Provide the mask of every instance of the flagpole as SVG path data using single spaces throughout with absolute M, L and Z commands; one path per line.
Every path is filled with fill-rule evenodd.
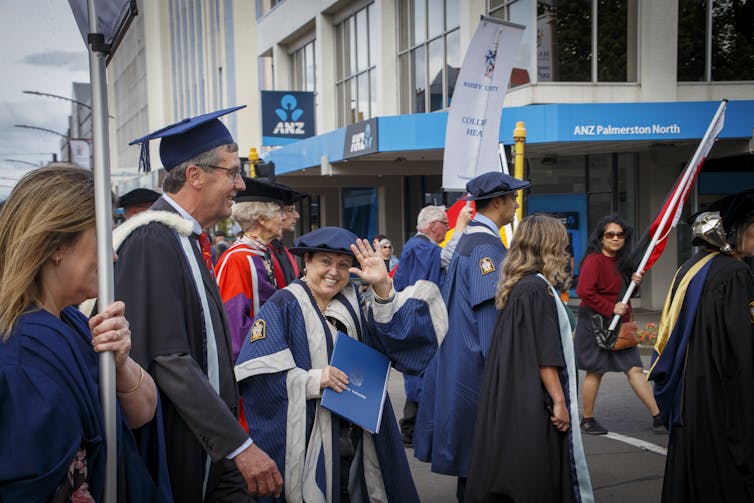
M 88 23 L 89 33 L 88 37 L 92 108 L 93 154 L 93 167 L 95 187 L 95 202 L 98 270 L 98 303 L 100 311 L 111 304 L 114 298 L 112 228 L 112 206 L 110 182 L 108 115 L 108 107 L 106 85 L 105 60 L 108 50 L 102 33 L 98 30 L 95 4 L 94 0 L 87 0 Z M 99 354 L 99 373 L 100 395 L 105 426 L 106 453 L 105 480 L 103 501 L 107 503 L 115 503 L 117 498 L 117 449 L 115 363 L 113 351 L 107 351 Z
M 698 166 L 704 145 L 709 141 L 715 126 L 724 112 L 727 105 L 727 99 L 723 99 L 719 106 L 691 160 L 685 170 L 680 181 L 678 183 L 678 188 L 683 187 L 683 190 L 675 190 L 664 214 L 654 233 L 645 253 L 635 273 L 642 272 L 650 257 L 660 237 L 665 231 L 665 227 L 671 215 L 676 212 L 675 206 L 682 194 L 686 193 L 689 188 L 690 180 L 694 179 L 692 176 Z M 627 304 L 636 287 L 635 283 L 631 281 L 621 302 Z M 608 330 L 614 330 L 621 316 L 616 314 L 613 318 Z

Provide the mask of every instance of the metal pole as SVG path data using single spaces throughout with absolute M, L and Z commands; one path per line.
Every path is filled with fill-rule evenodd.
M 92 101 L 93 157 L 93 167 L 95 186 L 96 223 L 98 268 L 98 304 L 100 310 L 112 303 L 114 298 L 113 271 L 112 221 L 112 204 L 110 183 L 108 115 L 108 107 L 106 87 L 106 66 L 105 59 L 107 54 L 103 36 L 98 32 L 97 19 L 94 0 L 87 0 L 89 27 L 89 60 Z M 102 352 L 99 358 L 100 393 L 106 430 L 106 470 L 103 502 L 115 503 L 117 496 L 117 450 L 115 364 L 113 352 Z

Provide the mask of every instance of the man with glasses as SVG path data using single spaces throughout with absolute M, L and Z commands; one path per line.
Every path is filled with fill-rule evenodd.
M 235 107 L 184 120 L 134 141 L 142 145 L 142 159 L 148 167 L 148 140 L 162 138 L 159 157 L 168 173 L 163 183 L 163 194 L 148 211 L 130 220 L 116 231 L 115 242 L 121 242 L 115 273 L 116 298 L 126 302 L 132 335 L 131 354 L 153 377 L 159 387 L 168 456 L 168 468 L 175 502 L 251 502 L 251 494 L 280 495 L 283 481 L 273 460 L 253 443 L 238 421 L 239 394 L 234 374 L 228 325 L 212 269 L 210 245 L 205 229 L 230 216 L 236 194 L 244 189 L 237 146 L 228 130 L 218 118 L 243 107 Z
M 394 287 L 398 292 L 420 280 L 431 281 L 441 288 L 444 275 L 457 243 L 471 218 L 471 208 L 464 208 L 459 215 L 452 239 L 447 243 L 445 248 L 441 248 L 438 244 L 444 241 L 449 227 L 448 217 L 444 206 L 426 206 L 419 213 L 417 219 L 417 233 L 404 244 L 398 263 L 398 267 L 394 275 Z M 404 445 L 412 445 L 422 379 L 421 376 L 404 375 L 404 386 L 406 394 L 406 400 L 400 425 Z
M 470 460 L 479 391 L 497 312 L 495 302 L 500 265 L 507 252 L 500 238 L 499 229 L 512 222 L 517 207 L 516 192 L 528 187 L 530 183 L 499 172 L 481 174 L 467 183 L 468 200 L 475 200 L 477 213 L 458 242 L 442 290 L 448 311 L 449 323 L 448 332 L 433 360 L 425 371 L 420 399 L 414 439 L 415 455 L 418 459 L 432 463 L 432 472 L 458 477 L 457 500 L 463 501 Z

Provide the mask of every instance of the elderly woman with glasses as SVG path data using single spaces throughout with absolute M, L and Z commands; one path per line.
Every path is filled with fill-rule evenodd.
M 237 194 L 231 215 L 244 232 L 229 249 L 220 256 L 215 267 L 215 274 L 225 310 L 232 343 L 232 356 L 235 361 L 254 317 L 258 310 L 279 288 L 274 272 L 271 245 L 272 240 L 282 238 L 283 220 L 282 195 L 278 189 L 261 181 L 244 177 L 246 189 Z
M 581 300 L 575 340 L 576 363 L 579 369 L 587 371 L 583 384 L 583 419 L 580 425 L 585 433 L 595 435 L 606 434 L 607 430 L 594 418 L 594 408 L 602 377 L 605 372 L 624 372 L 633 390 L 653 416 L 653 429 L 659 433 L 665 431 L 659 416 L 659 410 L 652 393 L 652 389 L 645 379 L 639 351 L 636 346 L 615 351 L 602 349 L 597 345 L 593 330 L 592 316 L 596 313 L 610 320 L 615 315 L 622 315 L 622 321 L 629 321 L 631 317 L 631 304 L 620 302 L 629 280 L 639 285 L 642 275 L 632 273 L 633 269 L 626 244 L 631 242 L 632 230 L 620 216 L 614 214 L 601 218 L 591 236 L 580 267 L 580 273 L 576 291 Z
M 342 336 L 354 338 L 386 355 L 397 370 L 413 374 L 422 373 L 447 329 L 447 314 L 437 285 L 421 280 L 414 286 L 395 292 L 381 257 L 368 243 L 343 228 L 324 227 L 299 237 L 290 252 L 304 257 L 304 276 L 273 295 L 260 310 L 243 345 L 235 370 L 240 386 L 251 438 L 274 459 L 285 480 L 284 501 L 419 501 L 389 397 L 383 403 L 381 427 L 373 434 L 320 406 L 323 389 L 329 388 L 339 393 L 347 389 L 350 376 L 329 364 L 334 346 Z M 373 298 L 362 310 L 360 296 L 350 276 L 356 275 L 373 290 Z
M 379 246 L 380 253 L 383 260 L 385 264 L 386 269 L 390 272 L 399 264 L 399 260 L 393 253 L 393 248 L 392 243 L 389 239 L 385 238 L 380 241 Z

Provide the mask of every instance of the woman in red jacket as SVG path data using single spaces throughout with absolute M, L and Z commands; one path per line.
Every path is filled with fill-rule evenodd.
M 632 229 L 617 215 L 610 215 L 600 220 L 590 238 L 581 267 L 576 291 L 581 300 L 576 333 L 575 348 L 577 367 L 586 372 L 582 390 L 583 410 L 582 430 L 589 434 L 606 434 L 607 430 L 594 417 L 594 406 L 604 372 L 624 372 L 633 390 L 653 416 L 653 430 L 664 431 L 651 386 L 645 379 L 640 355 L 637 346 L 615 351 L 602 349 L 597 346 L 592 327 L 592 316 L 597 313 L 609 319 L 616 315 L 621 315 L 623 321 L 631 320 L 631 304 L 620 302 L 630 279 L 638 285 L 642 275 L 632 273 L 633 268 L 628 257 L 626 243 L 631 241 Z

